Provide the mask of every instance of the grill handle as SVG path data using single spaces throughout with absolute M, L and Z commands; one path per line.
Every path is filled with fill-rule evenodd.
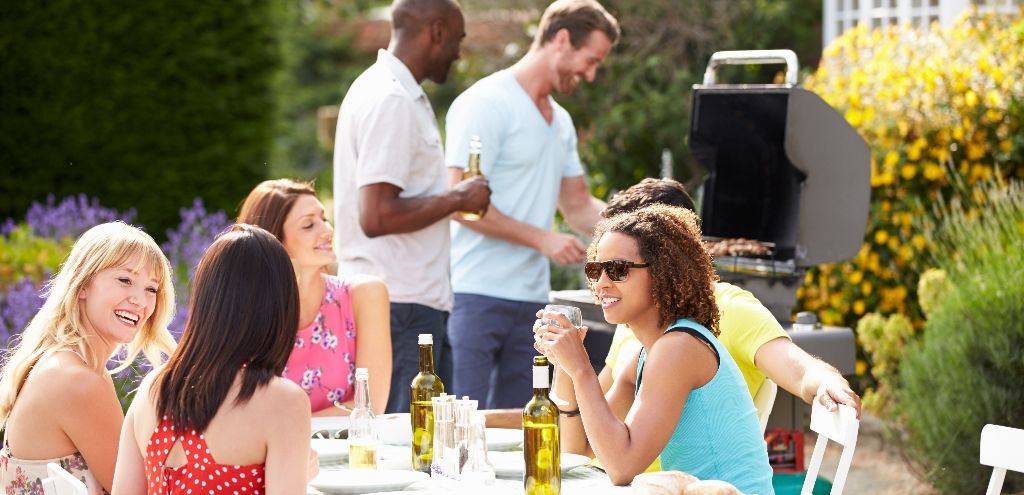
M 776 50 L 759 50 L 725 51 L 716 52 L 710 58 L 704 74 L 703 85 L 716 85 L 717 68 L 721 65 L 746 65 L 769 64 L 785 64 L 787 68 L 785 79 L 785 84 L 789 86 L 796 86 L 799 66 L 796 54 L 792 50 L 784 49 Z

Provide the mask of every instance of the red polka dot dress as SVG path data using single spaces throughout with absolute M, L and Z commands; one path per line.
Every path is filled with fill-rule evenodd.
M 149 495 L 262 495 L 264 491 L 264 464 L 244 466 L 216 464 L 205 442 L 204 435 L 190 429 L 180 436 L 174 431 L 172 422 L 168 417 L 164 417 L 150 438 L 146 451 L 145 468 Z M 186 463 L 176 468 L 165 467 L 165 462 L 174 445 L 180 441 L 187 458 Z

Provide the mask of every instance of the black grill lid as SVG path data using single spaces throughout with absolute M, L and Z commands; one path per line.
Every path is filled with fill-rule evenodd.
M 787 85 L 720 85 L 706 75 L 704 85 L 694 85 L 689 147 L 696 161 L 708 170 L 709 176 L 704 185 L 702 208 L 702 225 L 705 236 L 741 237 L 776 243 L 776 258 L 793 259 L 800 267 L 852 258 L 862 242 L 870 200 L 870 151 L 863 139 L 839 114 L 813 92 Z M 748 54 L 766 52 L 727 52 L 741 54 L 743 63 L 761 63 Z M 725 63 L 719 52 L 708 65 L 710 73 L 717 63 Z M 795 56 L 787 57 L 785 61 L 795 63 Z

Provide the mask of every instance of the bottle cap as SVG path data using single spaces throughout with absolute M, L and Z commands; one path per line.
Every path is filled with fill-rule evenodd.
M 355 378 L 357 379 L 364 378 L 364 379 L 368 378 L 368 369 L 366 368 L 357 368 L 355 372 Z
M 418 345 L 433 345 L 433 338 L 432 334 L 418 334 Z

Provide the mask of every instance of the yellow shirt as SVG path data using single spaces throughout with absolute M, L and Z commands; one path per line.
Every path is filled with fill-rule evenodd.
M 715 285 L 715 297 L 720 313 L 720 332 L 719 339 L 734 359 L 740 370 L 747 385 L 749 392 L 752 398 L 767 377 L 755 366 L 755 355 L 760 346 L 777 338 L 790 338 L 768 309 L 761 304 L 749 291 L 727 283 L 720 282 Z M 628 360 L 637 353 L 641 345 L 629 328 L 624 325 L 617 325 L 605 363 L 613 373 L 621 365 L 620 360 Z M 660 462 L 656 460 L 647 471 L 660 470 Z

